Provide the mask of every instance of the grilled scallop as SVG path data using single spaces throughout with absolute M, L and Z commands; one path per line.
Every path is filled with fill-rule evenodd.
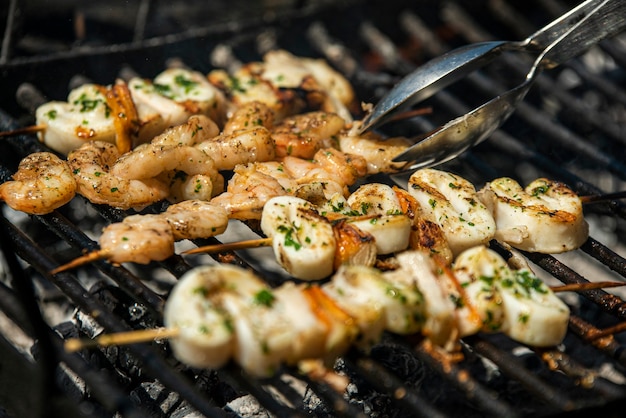
M 422 169 L 415 172 L 409 179 L 408 188 L 409 193 L 419 201 L 423 215 L 427 220 L 437 223 L 441 228 L 448 242 L 450 249 L 455 256 L 464 250 L 480 244 L 486 244 L 493 238 L 496 231 L 496 224 L 489 210 L 479 199 L 473 185 L 465 179 L 451 173 L 432 169 Z
M 403 250 L 408 247 L 412 223 L 408 216 L 404 214 L 398 198 L 392 187 L 378 183 L 371 183 L 360 187 L 348 197 L 347 203 L 352 212 L 367 218 L 362 220 L 352 221 L 358 228 L 373 235 L 375 239 L 378 254 L 388 254 Z
M 294 277 L 305 280 L 318 280 L 329 276 L 333 271 L 336 246 L 333 229 L 331 223 L 319 214 L 314 206 L 305 200 L 291 196 L 279 196 L 271 199 L 264 205 L 261 223 L 261 227 L 266 236 L 272 239 L 272 244 L 277 260 L 281 266 Z
M 569 316 L 569 309 L 543 282 L 527 269 L 511 270 L 499 254 L 481 246 L 466 251 L 457 258 L 454 268 L 460 281 L 465 284 L 465 288 L 483 320 L 483 331 L 501 331 L 515 340 L 528 345 L 541 347 L 557 345 L 561 343 L 567 331 Z
M 225 266 L 206 266 L 193 269 L 183 275 L 169 296 L 164 311 L 164 325 L 169 328 L 179 329 L 179 335 L 175 338 L 170 340 L 170 344 L 176 357 L 182 362 L 193 367 L 214 369 L 224 366 L 230 359 L 233 352 L 235 340 L 232 319 L 228 313 L 222 307 L 219 298 L 224 290 L 223 277 L 225 273 L 232 274 L 236 277 L 238 272 L 232 271 Z
M 534 252 L 547 253 L 559 253 L 579 248 L 588 238 L 588 224 L 584 219 L 581 200 L 573 191 L 563 184 L 543 178 L 535 180 L 524 189 L 513 179 L 504 177 L 491 181 L 479 192 L 479 198 L 492 212 L 497 225 L 496 238 L 505 242 L 518 249 Z

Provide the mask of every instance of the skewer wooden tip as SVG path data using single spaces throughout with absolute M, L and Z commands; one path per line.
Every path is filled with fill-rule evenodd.
M 12 130 L 0 132 L 0 138 L 13 136 L 17 135 L 35 133 L 43 131 L 48 127 L 45 125 L 32 125 L 29 126 Z
M 75 352 L 83 349 L 116 345 L 125 345 L 165 339 L 176 338 L 179 334 L 179 328 L 169 328 L 161 327 L 161 328 L 138 330 L 101 335 L 93 339 L 71 338 L 64 343 L 64 349 L 68 352 Z
M 582 203 L 585 204 L 600 202 L 621 199 L 626 198 L 626 191 L 619 191 L 621 192 L 608 193 L 596 195 L 581 196 L 579 197 Z
M 50 271 L 51 276 L 52 275 L 78 267 L 85 264 L 105 258 L 106 258 L 106 252 L 102 250 L 97 250 L 85 254 L 73 260 Z
M 272 242 L 272 238 L 262 238 L 260 239 L 248 240 L 231 243 L 217 244 L 204 246 L 184 251 L 180 254 L 188 254 L 209 253 L 230 251 L 253 248 L 268 246 L 270 246 Z
M 553 292 L 576 291 L 582 291 L 598 289 L 606 288 L 619 287 L 626 286 L 626 283 L 624 282 L 602 281 L 604 282 L 598 282 L 578 283 L 568 284 L 560 286 L 555 286 L 551 288 Z

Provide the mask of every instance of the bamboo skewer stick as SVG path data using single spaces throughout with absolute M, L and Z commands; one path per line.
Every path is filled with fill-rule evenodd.
M 45 125 L 33 125 L 8 131 L 0 131 L 0 138 L 14 136 L 24 134 L 28 134 L 37 133 L 45 130 L 48 127 Z

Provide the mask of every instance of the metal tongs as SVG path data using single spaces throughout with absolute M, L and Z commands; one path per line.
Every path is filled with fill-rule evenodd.
M 526 95 L 538 74 L 543 70 L 553 68 L 582 53 L 600 41 L 618 33 L 626 26 L 626 0 L 588 0 L 533 34 L 525 40 L 517 42 L 497 41 L 471 44 L 451 51 L 425 64 L 404 78 L 381 99 L 363 121 L 361 132 L 377 127 L 391 118 L 395 113 L 431 96 L 448 85 L 492 61 L 503 51 L 524 51 L 538 54 L 523 83 L 464 115 L 451 121 L 424 139 L 410 147 L 394 158 L 394 162 L 407 162 L 406 169 L 414 169 L 438 164 L 451 160 L 469 148 L 481 142 L 494 132 L 513 112 L 516 106 Z

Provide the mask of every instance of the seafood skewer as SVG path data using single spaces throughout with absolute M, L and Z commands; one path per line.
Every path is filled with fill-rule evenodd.
M 528 272 L 513 272 L 493 251 L 478 246 L 461 254 L 452 271 L 473 283 L 480 282 L 496 289 L 497 296 L 511 288 L 513 299 L 503 294 L 503 303 L 497 316 L 500 326 L 492 327 L 491 318 L 481 317 L 474 328 L 463 330 L 458 306 L 451 302 L 449 290 L 440 278 L 443 273 L 436 263 L 430 263 L 428 255 L 417 251 L 406 252 L 398 261 L 398 269 L 386 272 L 367 266 L 342 266 L 324 286 L 287 283 L 272 289 L 250 271 L 231 265 L 213 265 L 194 268 L 182 277 L 169 295 L 164 312 L 164 328 L 157 329 L 153 338 L 169 338 L 175 357 L 191 367 L 220 368 L 232 359 L 248 372 L 257 377 L 270 377 L 283 364 L 293 365 L 303 360 L 317 358 L 330 362 L 344 353 L 353 343 L 365 349 L 378 342 L 383 331 L 404 335 L 420 333 L 439 346 L 452 350 L 458 337 L 479 332 L 503 332 L 523 344 L 545 347 L 560 343 L 567 329 L 569 309 L 556 298 L 551 290 Z M 480 292 L 467 298 L 482 315 Z M 516 282 L 521 277 L 534 283 L 530 289 Z M 73 341 L 67 344 L 74 349 L 85 347 Z

